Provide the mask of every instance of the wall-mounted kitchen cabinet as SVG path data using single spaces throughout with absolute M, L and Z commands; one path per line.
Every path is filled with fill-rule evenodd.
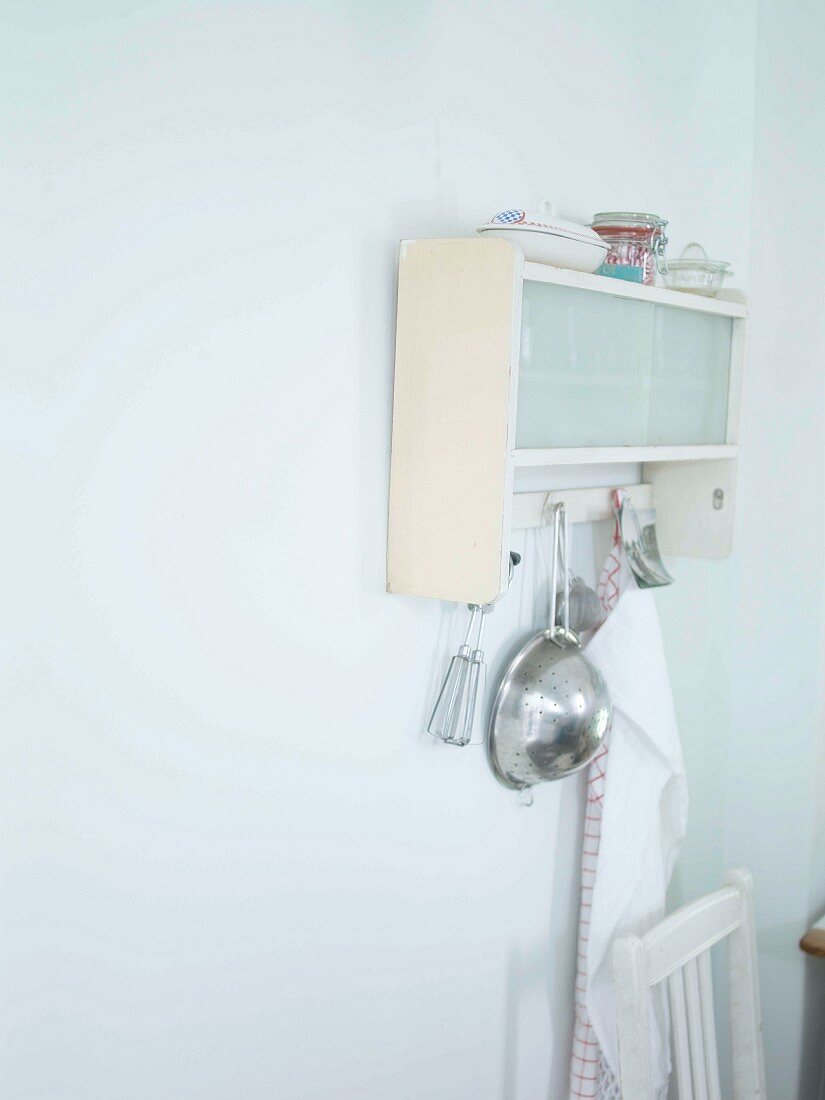
M 452 239 L 403 242 L 400 258 L 388 550 L 388 591 L 459 601 L 486 602 L 502 592 L 507 581 L 515 468 L 640 463 L 643 483 L 652 487 L 660 543 L 665 554 L 720 558 L 730 552 L 735 491 L 738 420 L 747 308 L 741 297 L 707 298 L 531 263 L 505 240 Z

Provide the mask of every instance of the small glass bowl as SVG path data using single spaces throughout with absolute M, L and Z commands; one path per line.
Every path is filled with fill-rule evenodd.
M 717 295 L 726 277 L 732 274 L 729 263 L 709 260 L 703 247 L 694 242 L 685 247 L 679 259 L 668 260 L 664 278 L 666 286 L 671 289 L 713 297 Z

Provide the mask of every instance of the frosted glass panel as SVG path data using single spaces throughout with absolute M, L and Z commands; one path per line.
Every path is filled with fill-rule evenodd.
M 643 445 L 709 444 L 725 442 L 732 322 L 730 318 L 614 297 L 602 293 L 525 281 L 517 428 L 517 448 Z

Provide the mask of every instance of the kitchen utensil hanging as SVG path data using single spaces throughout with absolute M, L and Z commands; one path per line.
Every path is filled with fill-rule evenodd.
M 557 218 L 552 202 L 543 201 L 538 211 L 508 209 L 494 215 L 488 224 L 478 227 L 477 232 L 488 237 L 501 237 L 516 245 L 528 260 L 590 273 L 596 271 L 608 255 L 609 246 L 592 227 Z
M 553 507 L 552 534 L 553 553 L 548 626 L 526 641 L 507 669 L 494 701 L 488 732 L 488 755 L 493 772 L 504 786 L 523 791 L 540 782 L 558 779 L 583 769 L 597 752 L 609 728 L 612 712 L 610 698 L 602 676 L 582 652 L 578 637 L 569 628 L 569 596 L 567 554 L 567 521 L 563 503 Z M 558 573 L 563 573 L 562 625 L 556 625 Z
M 704 248 L 698 242 L 691 242 L 683 250 L 679 258 L 675 260 L 668 260 L 665 281 L 668 288 L 715 298 L 722 287 L 724 279 L 733 274 L 728 262 L 709 260 Z
M 484 608 L 479 605 L 468 605 L 471 614 L 464 642 L 456 655 L 452 657 L 444 680 L 427 727 L 428 732 L 446 743 L 461 746 L 468 744 L 472 735 L 479 670 L 484 657 L 481 648 L 484 624 Z M 471 645 L 473 633 L 478 622 L 476 646 Z
M 570 628 L 579 636 L 585 632 L 593 630 L 601 623 L 604 613 L 597 594 L 582 578 L 575 576 L 570 579 L 568 594 L 569 618 Z M 561 609 L 562 603 L 562 593 L 558 592 L 557 604 Z M 560 625 L 558 612 L 556 625 Z
M 614 505 L 624 549 L 631 569 L 640 588 L 648 588 L 665 586 L 673 583 L 673 578 L 666 568 L 660 554 L 656 534 L 655 524 L 651 523 L 642 527 L 630 498 L 623 490 L 616 490 L 614 497 Z
M 484 654 L 482 646 L 485 616 L 492 612 L 494 606 L 493 602 L 484 605 L 468 604 L 470 618 L 464 642 L 452 658 L 427 726 L 429 733 L 448 744 L 464 746 L 471 742 L 474 727 L 477 697 L 484 669 Z M 508 590 L 512 580 L 515 566 L 522 560 L 518 553 L 510 552 Z M 476 631 L 475 645 L 471 645 Z

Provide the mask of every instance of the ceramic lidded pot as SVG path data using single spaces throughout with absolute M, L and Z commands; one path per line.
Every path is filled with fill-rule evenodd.
M 595 231 L 587 226 L 556 217 L 552 203 L 543 202 L 539 211 L 533 212 L 520 209 L 505 210 L 493 216 L 489 223 L 478 227 L 477 232 L 486 236 L 501 237 L 518 246 L 527 260 L 590 273 L 595 272 L 604 261 L 609 247 Z

